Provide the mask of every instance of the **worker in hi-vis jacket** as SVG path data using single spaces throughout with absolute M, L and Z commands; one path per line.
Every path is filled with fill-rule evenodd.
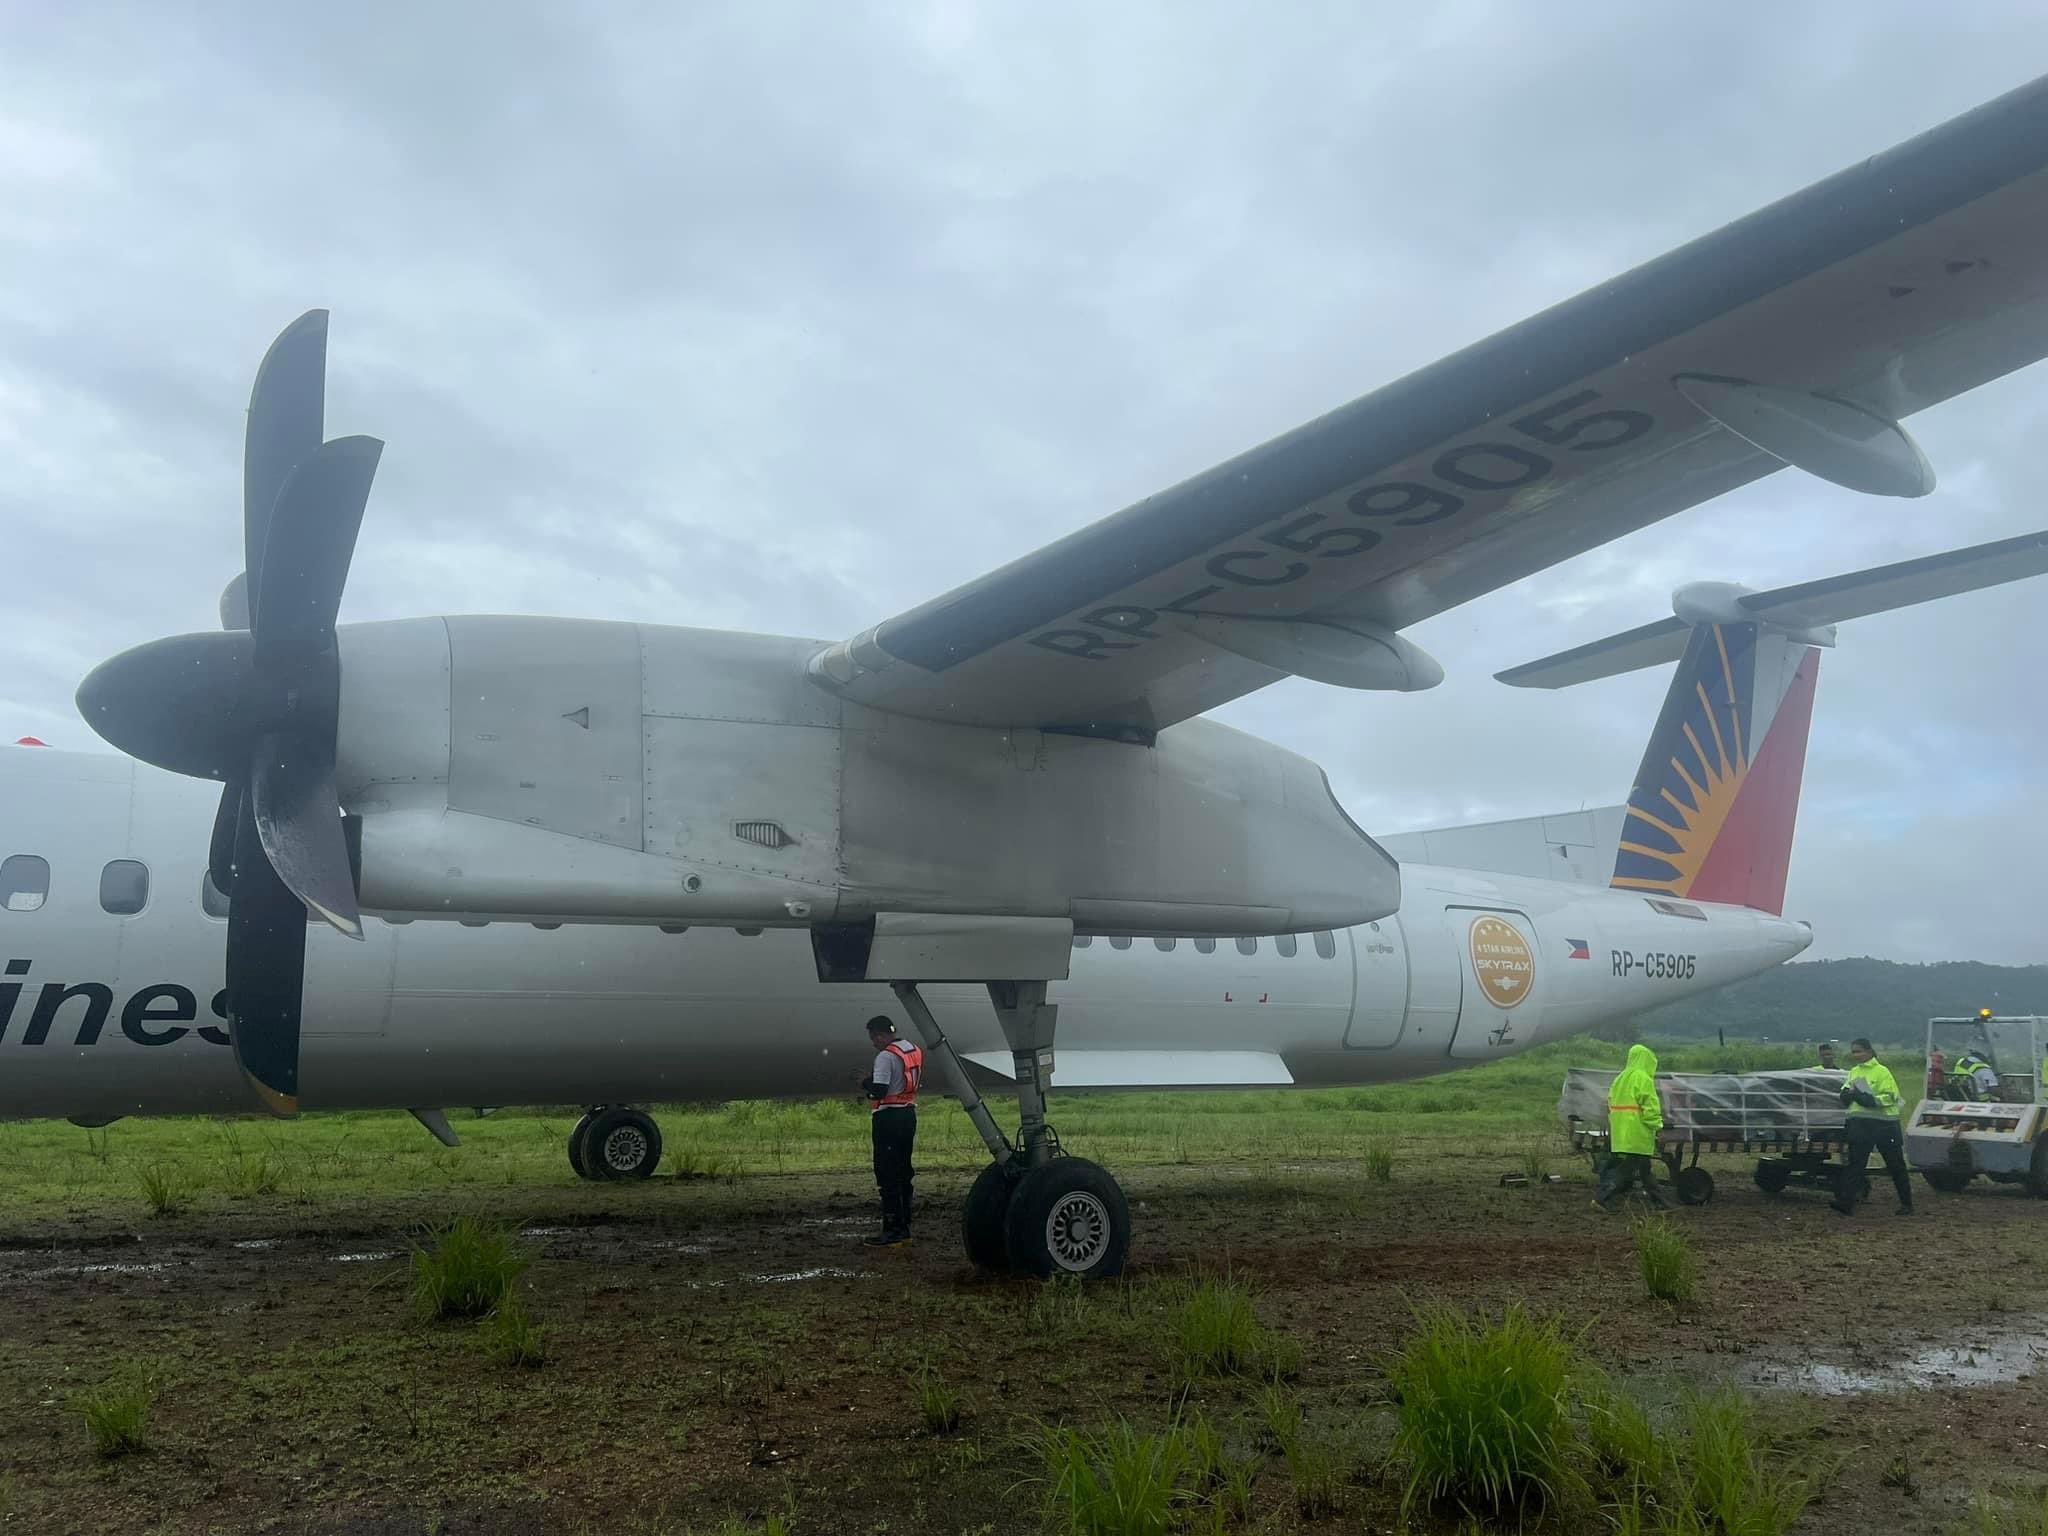
M 1868 1038 L 1859 1037 L 1850 1043 L 1851 1064 L 1840 1095 L 1846 1112 L 1846 1142 L 1845 1173 L 1831 1208 L 1845 1215 L 1853 1214 L 1865 1182 L 1862 1177 L 1872 1151 L 1878 1152 L 1891 1176 L 1898 1198 L 1897 1214 L 1905 1216 L 1913 1214 L 1912 1188 L 1904 1156 L 1900 1119 L 1901 1099 L 1894 1075 L 1877 1058 Z
M 1612 1082 L 1609 1092 L 1610 1155 L 1600 1174 L 1599 1190 L 1593 1202 L 1600 1210 L 1612 1210 L 1615 1201 L 1633 1187 L 1639 1187 L 1646 1199 L 1661 1210 L 1671 1206 L 1655 1176 L 1656 1135 L 1664 1124 L 1655 1079 L 1658 1059 L 1646 1045 L 1631 1045 L 1623 1069 Z

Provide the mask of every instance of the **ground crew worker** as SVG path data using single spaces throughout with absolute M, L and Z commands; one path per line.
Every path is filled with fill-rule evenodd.
M 874 1171 L 880 1197 L 882 1216 L 881 1230 L 863 1241 L 873 1247 L 895 1246 L 911 1240 L 913 1156 L 917 1117 L 915 1108 L 924 1055 L 918 1046 L 900 1038 L 890 1017 L 877 1014 L 866 1023 L 869 1038 L 877 1053 L 866 1089 L 871 1105 L 871 1133 Z
M 1901 1102 L 1895 1078 L 1876 1057 L 1870 1040 L 1860 1037 L 1851 1042 L 1851 1064 L 1841 1094 L 1846 1113 L 1846 1172 L 1831 1208 L 1845 1215 L 1853 1214 L 1863 1188 L 1862 1175 L 1874 1150 L 1880 1155 L 1892 1179 L 1898 1199 L 1897 1215 L 1913 1215 L 1912 1189 L 1904 1156 L 1899 1118 Z
M 1962 1097 L 1974 1102 L 1989 1102 L 1996 1100 L 1999 1084 L 1998 1074 L 1988 1058 L 1988 1046 L 1984 1049 L 1973 1046 L 1964 1051 L 1951 1070 L 1951 1081 Z
M 1817 1067 L 1813 1070 L 1839 1070 L 1835 1044 L 1831 1042 L 1824 1042 L 1819 1046 Z
M 1631 1188 L 1639 1186 L 1646 1199 L 1661 1210 L 1671 1207 L 1655 1177 L 1655 1137 L 1663 1122 L 1655 1080 L 1657 1059 L 1647 1046 L 1637 1044 L 1630 1047 L 1623 1070 L 1617 1075 L 1609 1089 L 1610 1157 L 1601 1172 L 1599 1191 L 1592 1204 L 1604 1211 L 1612 1211 L 1615 1201 Z

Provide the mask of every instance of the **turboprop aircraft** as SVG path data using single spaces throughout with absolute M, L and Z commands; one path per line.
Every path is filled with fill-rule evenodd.
M 1400 865 L 1347 818 L 1314 764 L 1198 716 L 1287 674 L 1366 691 L 1428 688 L 1442 669 L 1401 632 L 1424 618 L 1788 465 L 1874 496 L 1924 496 L 1934 474 L 1901 419 L 2048 351 L 2048 80 L 2025 87 L 845 642 L 540 618 L 436 618 L 338 626 L 339 602 L 382 445 L 366 437 L 323 441 L 326 314 L 313 311 L 280 335 L 258 372 L 246 426 L 243 572 L 222 597 L 222 630 L 155 640 L 100 665 L 78 690 L 83 715 L 108 741 L 155 767 L 223 784 L 205 863 L 228 902 L 222 1008 L 234 1062 L 274 1113 L 348 1097 L 301 1073 L 301 1047 L 347 974 L 307 976 L 306 914 L 361 946 L 395 1033 L 397 942 L 364 922 L 566 923 L 702 930 L 803 929 L 820 985 L 887 984 L 992 1150 L 967 1220 L 1026 1270 L 1105 1274 L 1121 1266 L 1129 1219 L 1113 1178 L 1059 1148 L 1044 1115 L 1058 1013 L 1047 988 L 1068 978 L 1077 941 L 1233 939 L 1247 944 L 1382 925 L 1404 907 Z M 1020 1104 L 1014 1142 L 988 1116 L 923 990 L 942 983 L 986 988 Z M 1504 893 L 1472 976 L 1482 997 L 1536 997 L 1516 969 L 1537 944 Z M 1646 984 L 1677 968 L 1740 971 L 1715 945 L 1660 944 L 1623 923 L 1617 952 L 1651 956 Z M 1455 1049 L 1464 1010 L 1410 971 L 1403 1030 L 1435 1018 Z M 780 1028 L 736 1045 L 794 1066 Z M 1713 932 L 1715 918 L 1647 909 L 1682 933 Z M 183 1002 L 125 1003 L 145 1029 Z M 1758 933 L 1780 920 L 1731 909 L 1724 920 Z M 427 1099 L 428 1066 L 397 1102 Z M 1452 945 L 1440 922 L 1412 944 Z

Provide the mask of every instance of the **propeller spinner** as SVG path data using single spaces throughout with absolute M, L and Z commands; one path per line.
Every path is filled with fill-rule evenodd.
M 102 663 L 81 684 L 76 698 L 85 720 L 114 747 L 167 770 L 225 782 L 209 851 L 209 874 L 230 901 L 226 962 L 228 1031 L 237 1061 L 267 1108 L 280 1115 L 296 1114 L 307 913 L 360 940 L 362 928 L 335 780 L 340 670 L 334 623 L 382 444 L 368 436 L 322 441 L 327 312 L 301 315 L 272 345 L 257 373 L 248 414 L 244 479 L 245 569 L 220 600 L 224 631 L 175 636 L 146 643 Z

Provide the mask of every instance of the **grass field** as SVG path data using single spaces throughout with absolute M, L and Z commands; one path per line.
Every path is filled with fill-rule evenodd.
M 445 1149 L 402 1112 L 319 1115 L 286 1125 L 258 1118 L 123 1121 L 97 1132 L 48 1121 L 0 1123 L 0 1156 L 9 1175 L 0 1187 L 0 1230 L 34 1231 L 53 1221 L 148 1210 L 153 1195 L 195 1212 L 232 1210 L 249 1201 L 301 1203 L 393 1197 L 431 1209 L 450 1193 L 478 1186 L 519 1188 L 573 1183 L 563 1140 L 580 1111 L 564 1108 L 450 1115 L 464 1146 Z M 1302 1091 L 1062 1094 L 1055 1100 L 1056 1122 L 1066 1142 L 1109 1167 L 1360 1158 L 1376 1144 L 1402 1155 L 1436 1156 L 1459 1149 L 1564 1156 L 1555 1100 L 1565 1065 L 1620 1067 L 1625 1047 L 1577 1039 L 1443 1078 L 1368 1087 Z M 658 1107 L 667 1171 L 718 1178 L 860 1169 L 868 1157 L 866 1108 L 851 1100 Z M 976 1168 L 987 1155 L 965 1117 L 942 1106 L 921 1118 L 917 1158 L 921 1168 Z M 1664 1070 L 1732 1070 L 1810 1065 L 1799 1050 L 1766 1046 L 1672 1049 L 1659 1057 Z
M 1734 1159 L 1714 1163 L 1722 1193 L 1654 1230 L 1596 1212 L 1553 1116 L 1564 1064 L 1619 1064 L 1620 1047 L 1578 1041 L 1442 1080 L 1333 1092 L 1067 1097 L 1057 1107 L 1066 1144 L 1118 1170 L 1138 1227 L 1128 1278 L 1087 1291 L 977 1275 L 958 1254 L 957 1204 L 982 1154 L 957 1113 L 929 1112 L 920 1140 L 920 1238 L 909 1250 L 863 1250 L 874 1211 L 860 1106 L 749 1104 L 658 1112 L 681 1177 L 592 1186 L 572 1177 L 562 1146 L 570 1111 L 454 1119 L 466 1145 L 445 1150 L 404 1115 L 316 1116 L 299 1123 L 122 1122 L 101 1133 L 42 1123 L 0 1126 L 0 1531 L 273 1532 L 289 1536 L 975 1536 L 1286 1531 L 1774 1536 L 1878 1529 L 1896 1536 L 2040 1536 L 2048 1441 L 2048 1252 L 2041 1205 L 2007 1190 L 1921 1196 L 1921 1220 L 1896 1222 L 1885 1198 L 1843 1223 L 1812 1192 L 1766 1198 Z M 1679 1052 L 1666 1066 L 1805 1064 L 1792 1056 Z

